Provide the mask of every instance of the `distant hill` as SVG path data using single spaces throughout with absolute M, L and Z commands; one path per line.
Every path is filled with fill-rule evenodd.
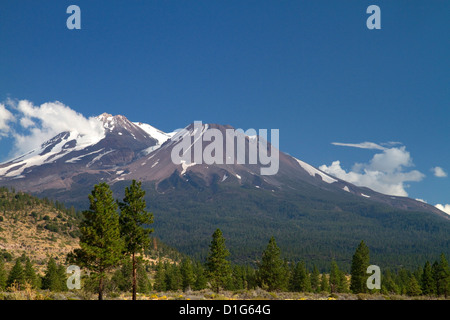
M 2 187 L 0 190 L 0 254 L 12 255 L 12 259 L 19 257 L 25 253 L 35 264 L 38 270 L 45 266 L 50 256 L 61 262 L 64 262 L 66 254 L 74 248 L 78 246 L 78 235 L 79 237 L 78 224 L 81 219 L 81 214 L 73 208 L 67 209 L 60 203 L 38 198 L 22 192 L 16 192 L 7 188 Z

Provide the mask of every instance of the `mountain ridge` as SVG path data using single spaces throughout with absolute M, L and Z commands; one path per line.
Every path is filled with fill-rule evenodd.
M 414 247 L 419 248 L 422 256 L 441 251 L 449 251 L 450 217 L 433 206 L 410 198 L 385 195 L 363 187 L 359 187 L 327 174 L 303 161 L 280 151 L 278 158 L 279 169 L 276 175 L 261 175 L 261 168 L 266 166 L 259 161 L 251 165 L 248 151 L 261 140 L 261 136 L 234 135 L 234 159 L 226 159 L 226 131 L 235 129 L 229 125 L 209 124 L 195 127 L 195 122 L 177 132 L 165 133 L 147 124 L 130 121 L 123 116 L 115 116 L 105 113 L 97 117 L 104 127 L 104 136 L 99 139 L 78 137 L 71 132 L 62 132 L 26 155 L 0 165 L 0 184 L 54 199 L 81 209 L 87 208 L 87 194 L 94 184 L 107 181 L 119 199 L 125 186 L 133 179 L 142 181 L 146 191 L 148 208 L 155 212 L 155 232 L 160 239 L 186 253 L 203 252 L 200 243 L 205 243 L 217 226 L 233 237 L 231 250 L 243 250 L 236 259 L 252 259 L 252 253 L 261 251 L 258 247 L 266 233 L 276 234 L 294 258 L 307 254 L 313 262 L 333 248 L 338 258 L 349 254 L 345 248 L 354 247 L 361 238 L 367 238 L 377 244 L 377 250 L 391 257 L 414 254 Z M 215 152 L 222 151 L 222 164 L 195 162 L 195 154 L 177 163 L 172 162 L 172 152 L 198 149 L 203 154 L 210 150 L 214 141 L 203 136 L 208 129 L 216 129 L 224 139 Z M 237 139 L 242 139 L 245 163 L 238 163 Z M 388 253 L 392 242 L 397 243 L 404 252 Z M 271 150 L 272 146 L 268 141 L 263 147 Z M 243 240 L 246 244 L 245 250 L 240 248 Z M 187 143 L 185 148 L 180 148 L 182 143 Z M 424 242 L 430 252 L 425 252 Z

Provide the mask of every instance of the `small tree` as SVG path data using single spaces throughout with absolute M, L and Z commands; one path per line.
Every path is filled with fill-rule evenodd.
M 350 288 L 353 293 L 363 293 L 367 292 L 367 286 L 366 284 L 368 276 L 366 272 L 369 265 L 369 249 L 363 241 L 361 241 L 353 256 L 352 260 L 351 269 L 351 281 Z
M 411 276 L 408 286 L 407 290 L 407 294 L 410 296 L 418 296 L 422 294 L 422 292 L 419 284 L 415 276 Z
M 25 283 L 25 279 L 24 270 L 22 265 L 20 261 L 20 259 L 17 259 L 14 266 L 13 267 L 10 272 L 9 275 L 7 282 L 7 287 L 9 287 L 13 285 L 17 285 L 19 289 L 20 290 Z
M 313 269 L 313 270 L 311 274 L 311 281 L 310 279 L 312 291 L 317 293 L 318 292 L 320 291 L 320 273 L 317 267 L 314 264 Z
M 53 258 L 50 258 L 47 264 L 46 272 L 42 280 L 42 289 L 46 289 L 57 292 L 66 290 L 66 276 L 64 272 L 64 268 L 62 266 L 58 266 Z
M 7 274 L 5 269 L 3 256 L 0 255 L 0 291 L 4 291 L 6 289 L 7 281 Z
M 321 276 L 320 289 L 321 292 L 329 292 L 330 290 L 329 285 L 329 281 L 327 276 L 324 272 Z
M 272 236 L 267 246 L 262 255 L 262 259 L 258 266 L 258 281 L 261 286 L 267 286 L 268 290 L 272 291 L 275 290 L 279 290 L 284 289 L 287 278 L 287 274 L 285 264 L 281 258 L 281 250 L 277 245 L 274 237 Z
M 206 264 L 208 276 L 211 286 L 217 294 L 229 281 L 231 274 L 230 262 L 227 259 L 229 255 L 229 252 L 225 244 L 225 239 L 220 229 L 217 229 L 212 236 L 212 240 L 210 246 L 210 251 L 207 260 Z
M 186 291 L 192 288 L 193 285 L 195 280 L 194 273 L 194 271 L 191 260 L 187 258 L 184 258 L 181 263 L 180 268 L 182 279 L 182 287 L 183 291 Z
M 124 250 L 123 242 L 120 236 L 119 217 L 117 210 L 118 206 L 112 195 L 110 187 L 105 183 L 101 183 L 96 185 L 89 196 L 90 206 L 89 210 L 83 212 L 84 219 L 80 226 L 80 249 L 75 249 L 69 256 L 69 261 L 73 262 L 81 267 L 85 267 L 95 273 L 94 276 L 98 281 L 98 299 L 103 300 L 104 282 L 108 271 L 115 267 L 123 258 L 122 253 Z
M 127 255 L 131 256 L 132 268 L 132 299 L 136 301 L 137 281 L 137 255 L 143 253 L 143 250 L 148 248 L 150 244 L 149 234 L 154 230 L 148 228 L 149 225 L 153 223 L 153 216 L 151 212 L 146 211 L 145 191 L 141 187 L 141 182 L 137 182 L 133 180 L 131 185 L 125 189 L 125 196 L 123 200 L 119 205 L 121 211 L 120 220 L 120 225 L 121 235 L 124 239 L 125 243 L 125 251 Z
M 331 268 L 329 280 L 329 284 L 331 293 L 334 293 L 339 292 L 340 282 L 341 278 L 340 275 L 340 271 L 337 264 L 335 260 L 333 259 L 331 263 Z
M 24 275 L 25 281 L 31 285 L 31 287 L 35 289 L 39 287 L 39 284 L 38 277 L 29 258 L 26 258 L 26 262 L 25 266 Z

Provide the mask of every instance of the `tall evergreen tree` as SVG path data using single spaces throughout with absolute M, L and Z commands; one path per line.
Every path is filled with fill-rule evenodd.
M 284 261 L 281 258 L 281 250 L 277 245 L 274 237 L 272 236 L 270 239 L 268 244 L 262 255 L 261 261 L 258 265 L 258 269 L 257 273 L 259 281 L 260 286 L 267 286 L 268 290 L 272 291 L 275 290 L 280 290 L 284 288 L 287 276 L 288 276 Z
M 437 270 L 436 279 L 437 281 L 436 286 L 436 290 L 438 295 L 444 295 L 446 299 L 447 297 L 450 293 L 450 269 L 448 263 L 444 254 L 442 253 L 440 256 L 440 260 L 437 266 Z
M 229 255 L 229 252 L 225 244 L 225 238 L 224 238 L 221 230 L 217 229 L 212 236 L 212 240 L 210 246 L 209 256 L 207 258 L 206 266 L 207 268 L 208 276 L 211 286 L 215 292 L 219 292 L 220 288 L 224 288 L 229 281 L 229 279 L 231 276 L 231 270 L 230 263 L 227 259 Z
M 429 261 L 426 261 L 424 267 L 421 281 L 421 285 L 422 293 L 425 295 L 431 296 L 435 294 L 436 292 L 435 283 L 433 279 L 433 274 L 431 265 Z
M 89 196 L 90 206 L 89 210 L 83 212 L 84 219 L 79 228 L 81 233 L 80 240 L 80 249 L 76 249 L 69 256 L 69 261 L 72 261 L 81 267 L 85 267 L 94 272 L 94 276 L 98 282 L 98 299 L 103 301 L 104 282 L 108 271 L 115 267 L 123 259 L 122 254 L 124 250 L 124 244 L 120 235 L 119 220 L 119 215 L 117 211 L 118 206 L 113 197 L 112 192 L 108 184 L 104 183 L 96 185 Z
M 368 274 L 366 273 L 367 269 L 370 264 L 369 249 L 365 243 L 361 241 L 353 256 L 352 260 L 351 269 L 351 281 L 350 288 L 353 293 L 362 293 L 367 292 L 367 284 Z
M 146 210 L 145 192 L 141 186 L 141 182 L 137 182 L 133 180 L 131 185 L 125 188 L 125 196 L 123 200 L 119 205 L 121 211 L 120 220 L 119 218 L 121 234 L 125 242 L 125 253 L 130 256 L 132 263 L 132 299 L 136 301 L 137 281 L 137 255 L 142 254 L 144 250 L 148 248 L 150 244 L 150 240 L 149 236 L 152 231 L 148 226 L 153 223 L 153 214 Z
M 14 285 L 18 286 L 19 290 L 22 288 L 25 283 L 25 279 L 24 270 L 22 265 L 20 261 L 20 259 L 17 259 L 14 266 L 13 267 L 10 271 L 7 281 L 7 287 Z

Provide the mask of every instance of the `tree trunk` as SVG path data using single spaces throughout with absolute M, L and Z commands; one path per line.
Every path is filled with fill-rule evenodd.
M 135 300 L 136 300 L 137 282 L 136 269 L 136 264 L 135 253 L 133 253 L 132 256 L 132 278 L 133 276 L 132 283 L 132 299 Z
M 99 280 L 99 285 L 98 300 L 103 300 L 103 277 L 101 276 Z

